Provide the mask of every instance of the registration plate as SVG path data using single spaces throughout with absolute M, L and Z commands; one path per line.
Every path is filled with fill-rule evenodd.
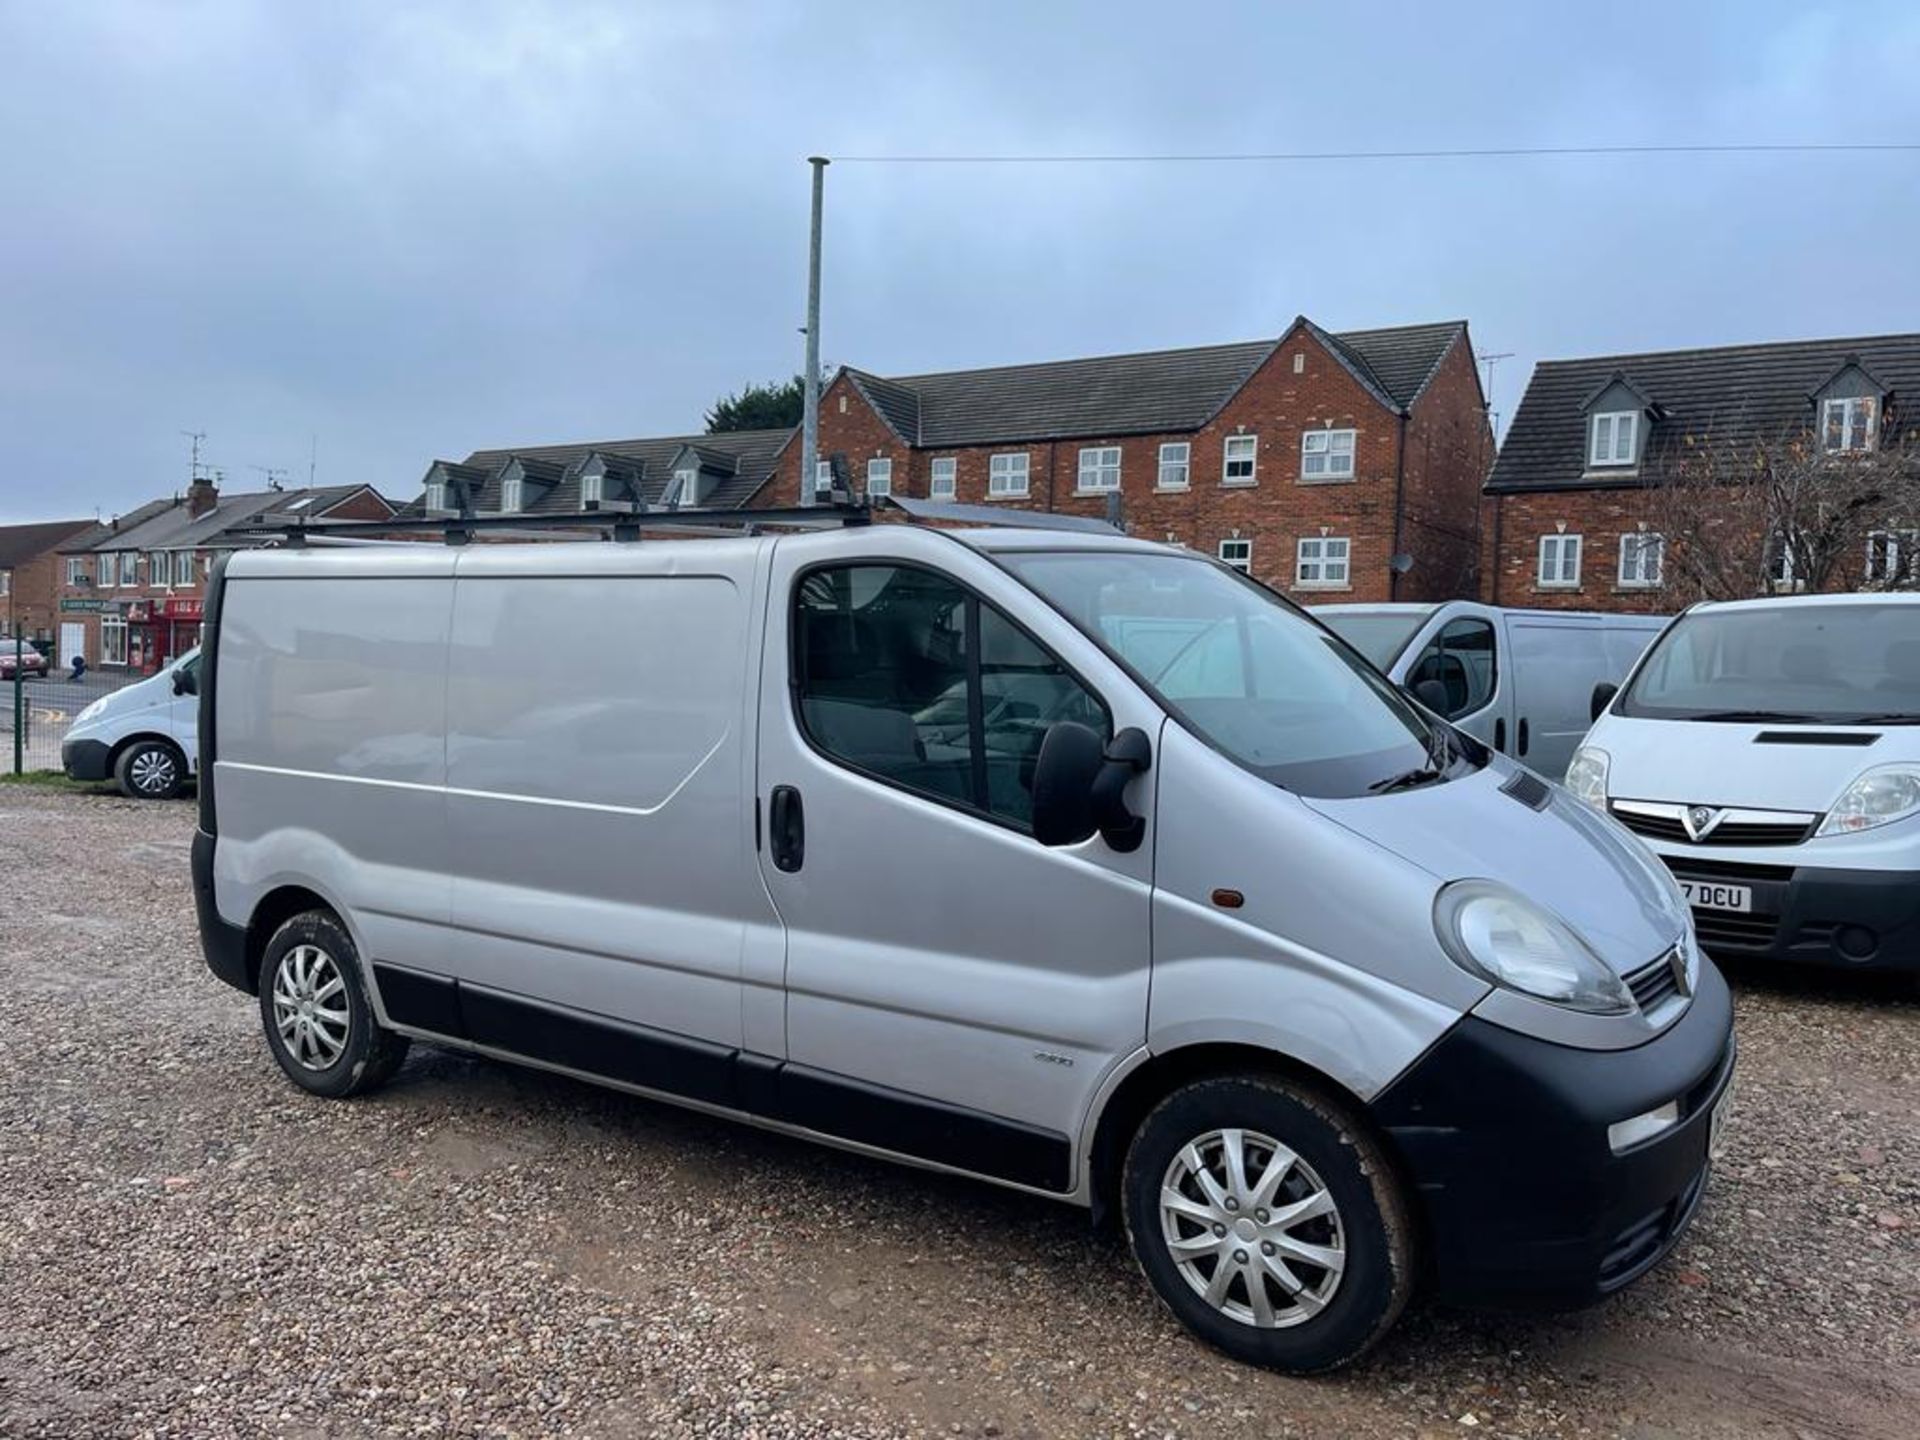
M 1679 881 L 1680 887 L 1690 904 L 1696 908 L 1740 912 L 1750 912 L 1752 908 L 1752 892 L 1750 887 L 1737 885 L 1683 879 Z

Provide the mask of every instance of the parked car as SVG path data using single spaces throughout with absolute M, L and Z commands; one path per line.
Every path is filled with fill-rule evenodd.
M 1642 651 L 1668 622 L 1663 616 L 1501 608 L 1463 600 L 1437 604 L 1340 604 L 1315 607 L 1314 614 L 1435 711 L 1476 738 L 1550 778 L 1560 779 L 1590 722 L 1590 700 L 1596 683 L 1621 681 Z
M 201 653 L 195 648 L 154 675 L 95 700 L 80 711 L 62 741 L 62 766 L 68 777 L 89 782 L 112 778 L 127 796 L 138 799 L 167 799 L 178 795 L 196 774 L 198 711 L 196 693 Z
M 10 680 L 18 676 L 34 676 L 45 677 L 49 672 L 49 663 L 46 654 L 29 642 L 17 647 L 13 638 L 0 639 L 0 680 Z
M 1673 623 L 1617 693 L 1605 686 L 1595 697 L 1597 720 L 1569 770 L 1567 786 L 1641 836 L 1673 870 L 1691 901 L 1702 941 L 1717 953 L 1828 965 L 1920 969 L 1920 594 L 1798 596 L 1693 607 Z
M 257 997 L 267 1046 L 295 1085 L 338 1098 L 381 1084 L 415 1038 L 523 1062 L 848 1148 L 1121 1214 L 1147 1280 L 1187 1326 L 1240 1359 L 1295 1372 L 1340 1366 L 1387 1331 L 1421 1275 L 1449 1297 L 1495 1304 L 1583 1304 L 1628 1284 L 1669 1252 L 1698 1206 L 1734 1057 L 1727 986 L 1697 951 L 1685 899 L 1647 851 L 1572 797 L 1421 710 L 1311 617 L 1217 561 L 1177 548 L 1055 528 L 958 531 L 899 524 L 680 542 L 241 551 L 211 587 L 201 679 L 203 769 L 193 869 L 204 956 L 216 976 Z

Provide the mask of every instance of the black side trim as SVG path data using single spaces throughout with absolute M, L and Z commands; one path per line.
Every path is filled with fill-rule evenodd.
M 574 1011 L 460 981 L 457 993 L 466 1036 L 473 1041 L 638 1086 L 668 1092 L 716 1105 L 731 1106 L 734 1100 L 733 1071 L 734 1049 Z
M 461 1011 L 457 982 L 452 979 L 377 962 L 372 969 L 387 1016 L 394 1022 L 456 1037 L 466 1037 L 466 1031 Z
M 696 1100 L 901 1154 L 1057 1193 L 1071 1190 L 1071 1144 L 1067 1135 L 765 1056 L 569 1009 L 490 988 L 378 963 L 373 968 L 387 1012 L 394 1022 L 643 1088 Z
M 1881 738 L 1879 733 L 1812 731 L 1762 731 L 1753 738 L 1756 744 L 1853 747 L 1871 746 Z
M 198 676 L 197 763 L 198 828 L 209 836 L 217 835 L 217 815 L 215 803 L 216 713 L 215 701 L 221 612 L 223 608 L 228 557 L 222 557 L 215 565 L 207 587 L 201 631 L 201 656 Z
M 249 978 L 246 957 L 246 931 L 244 927 L 230 924 L 219 915 L 214 895 L 213 866 L 216 837 L 203 829 L 197 829 L 192 843 L 191 870 L 196 916 L 203 956 L 209 968 L 216 977 L 245 993 L 255 993 Z
M 779 1074 L 779 1112 L 772 1118 L 880 1148 L 1056 1192 L 1070 1190 L 1068 1138 L 1058 1133 L 788 1063 Z

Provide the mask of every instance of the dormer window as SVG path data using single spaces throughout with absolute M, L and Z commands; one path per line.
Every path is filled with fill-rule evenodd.
M 1822 407 L 1822 448 L 1827 454 L 1866 451 L 1873 449 L 1878 408 L 1874 398 L 1869 396 L 1826 399 Z
M 1638 454 L 1637 446 L 1640 415 L 1632 410 L 1594 414 L 1591 421 L 1589 463 L 1593 467 L 1609 467 L 1635 464 Z
M 671 481 L 663 498 L 663 505 L 669 508 L 691 508 L 698 503 L 699 487 L 699 471 L 689 466 L 673 470 Z
M 427 485 L 425 490 L 424 509 L 429 512 L 438 512 L 448 509 L 447 498 L 447 486 L 442 482 L 435 482 Z
M 502 485 L 501 494 L 501 512 L 507 514 L 520 513 L 524 503 L 524 481 L 517 477 L 505 480 Z
M 583 508 L 597 508 L 603 503 L 604 487 L 604 474 L 597 472 L 583 474 L 581 478 L 581 501 Z

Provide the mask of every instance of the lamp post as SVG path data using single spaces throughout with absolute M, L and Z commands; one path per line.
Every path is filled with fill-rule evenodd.
M 808 284 L 805 333 L 805 367 L 803 375 L 803 417 L 799 505 L 809 506 L 815 503 L 818 438 L 819 378 L 819 323 L 820 267 L 824 169 L 830 162 L 826 157 L 814 156 L 807 159 L 811 170 L 811 203 Z

